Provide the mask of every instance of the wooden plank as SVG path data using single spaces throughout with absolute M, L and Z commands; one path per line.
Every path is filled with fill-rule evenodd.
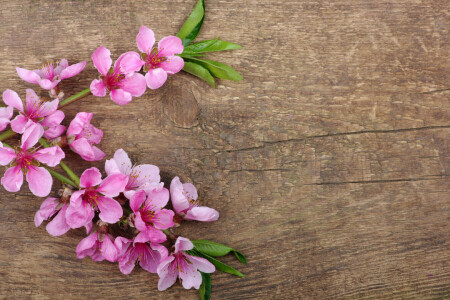
M 341 0 L 333 2 L 248 0 L 229 1 L 207 0 L 208 12 L 200 39 L 220 38 L 244 45 L 244 50 L 215 54 L 210 57 L 233 65 L 245 77 L 243 82 L 220 81 L 216 90 L 187 74 L 172 76 L 163 89 L 149 92 L 125 107 L 116 106 L 107 98 L 89 97 L 64 109 L 68 121 L 81 109 L 96 113 L 93 122 L 105 131 L 101 147 L 110 157 L 117 148 L 125 148 L 135 162 L 158 164 L 167 183 L 175 174 L 198 185 L 202 202 L 219 210 L 222 218 L 213 224 L 188 223 L 177 231 L 191 238 L 206 238 L 229 244 L 247 254 L 249 265 L 240 265 L 230 256 L 224 262 L 237 267 L 248 277 L 243 279 L 220 273 L 213 274 L 213 299 L 442 299 L 450 294 L 449 242 L 448 225 L 450 215 L 449 152 L 450 111 L 449 100 L 449 24 L 448 1 L 383 1 Z M 14 74 L 14 66 L 34 68 L 46 60 L 66 58 L 72 63 L 87 59 L 90 63 L 82 74 L 63 83 L 62 87 L 67 96 L 84 89 L 98 74 L 89 60 L 93 50 L 100 45 L 110 48 L 115 57 L 126 51 L 135 50 L 135 33 L 144 24 L 154 29 L 158 38 L 176 33 L 196 1 L 69 1 L 50 3 L 43 1 L 2 2 L 0 41 L 0 89 L 10 88 L 25 96 L 24 88 L 37 87 L 23 82 Z M 0 189 L 0 299 L 54 299 L 56 294 L 63 299 L 110 298 L 163 299 L 197 299 L 196 291 L 186 291 L 179 285 L 160 294 L 156 288 L 157 276 L 136 269 L 130 276 L 121 275 L 116 265 L 77 259 L 74 250 L 84 233 L 78 229 L 58 238 L 49 237 L 44 228 L 35 229 L 32 219 L 41 201 L 24 189 L 14 195 Z M 68 154 L 67 161 L 78 173 L 90 166 L 103 167 L 103 162 L 93 163 L 81 162 L 76 154 Z

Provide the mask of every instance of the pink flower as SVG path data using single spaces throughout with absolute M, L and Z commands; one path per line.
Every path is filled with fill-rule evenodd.
M 122 174 L 113 174 L 102 180 L 100 171 L 97 168 L 93 167 L 84 171 L 80 179 L 80 186 L 82 189 L 73 193 L 70 199 L 70 204 L 67 209 L 66 216 L 67 222 L 71 228 L 78 228 L 92 221 L 96 211 L 99 210 L 99 218 L 104 222 L 112 224 L 120 220 L 123 214 L 122 206 L 117 201 L 111 198 L 118 196 L 125 188 L 128 178 Z
M 43 89 L 50 90 L 54 88 L 58 85 L 61 80 L 69 78 L 77 75 L 84 69 L 86 65 L 86 60 L 79 63 L 69 66 L 67 59 L 63 59 L 59 62 L 58 60 L 56 63 L 52 62 L 48 62 L 43 65 L 38 69 L 32 71 L 16 67 L 17 72 L 20 78 L 30 83 L 35 84 L 39 84 Z
M 153 226 L 158 229 L 167 229 L 174 226 L 173 221 L 174 212 L 163 208 L 169 202 L 169 192 L 165 187 L 159 191 L 155 190 L 150 192 L 147 199 L 145 191 L 140 191 L 133 195 L 130 201 L 130 206 L 134 213 L 134 226 L 140 231 L 145 231 L 149 226 Z
M 39 126 L 43 126 L 45 130 L 44 137 L 48 139 L 52 139 L 60 136 L 65 130 L 65 126 L 61 125 L 60 124 L 65 117 L 63 112 L 58 110 L 59 100 L 57 99 L 47 102 L 42 101 L 33 90 L 29 89 L 26 90 L 26 102 L 24 107 L 23 103 L 17 93 L 9 89 L 6 89 L 3 94 L 3 100 L 7 105 L 17 109 L 20 113 L 16 117 L 11 123 L 11 127 L 14 132 L 21 134 L 29 127 L 34 124 L 38 124 Z
M 115 244 L 120 253 L 118 259 L 119 264 L 119 268 L 122 273 L 127 275 L 131 273 L 137 263 L 145 270 L 152 273 L 156 273 L 160 261 L 168 256 L 168 252 L 166 248 L 160 244 L 152 243 L 149 244 L 145 243 L 133 242 L 133 241 L 120 236 L 115 239 Z
M 98 47 L 92 55 L 94 65 L 101 74 L 100 79 L 94 79 L 91 84 L 90 87 L 92 94 L 99 97 L 105 97 L 107 90 L 110 92 L 110 96 L 113 101 L 120 105 L 128 104 L 132 99 L 132 97 L 140 97 L 145 92 L 146 88 L 145 80 L 144 76 L 138 73 L 130 72 L 122 72 L 119 68 L 123 55 L 115 62 L 114 68 L 111 68 L 112 63 L 110 50 L 109 50 L 104 47 Z
M 137 72 L 143 66 L 146 73 L 145 77 L 147 85 L 150 89 L 156 89 L 162 86 L 167 79 L 167 74 L 174 74 L 180 71 L 184 66 L 184 60 L 174 54 L 181 54 L 184 49 L 181 39 L 175 36 L 168 36 L 159 41 L 158 47 L 153 47 L 155 42 L 154 32 L 145 26 L 142 26 L 140 29 L 136 39 L 138 48 L 142 52 L 140 56 L 137 52 L 127 52 L 123 58 L 120 65 L 122 71 L 126 73 L 129 72 Z
M 118 253 L 118 249 L 114 244 L 109 234 L 105 234 L 94 232 L 79 242 L 76 249 L 77 256 L 80 260 L 87 256 L 91 257 L 95 261 L 101 261 L 105 259 L 114 263 L 117 259 Z
M 148 192 L 154 189 L 160 190 L 164 185 L 160 181 L 159 168 L 156 166 L 148 164 L 133 166 L 126 152 L 122 149 L 118 149 L 114 154 L 114 158 L 106 161 L 105 166 L 105 170 L 108 175 L 116 173 L 121 173 L 127 175 L 129 179 L 126 187 L 125 188 L 124 194 L 126 198 L 130 199 L 137 191 L 144 190 Z
M 32 148 L 43 135 L 44 131 L 42 127 L 37 125 L 33 125 L 26 130 L 22 136 L 21 146 L 15 149 L 15 150 L 5 147 L 0 143 L 0 165 L 6 166 L 11 163 L 11 167 L 7 169 L 1 180 L 2 184 L 7 191 L 14 192 L 19 191 L 23 183 L 23 175 L 26 174 L 26 179 L 29 185 L 30 190 L 35 196 L 44 197 L 50 193 L 53 181 L 49 172 L 44 167 L 38 167 L 39 163 L 44 163 L 51 167 L 55 167 L 66 156 L 59 146 L 46 148 L 39 150 Z
M 189 239 L 179 236 L 175 244 L 175 251 L 169 256 L 161 261 L 157 269 L 157 272 L 160 278 L 158 284 L 158 288 L 161 292 L 173 285 L 178 277 L 182 280 L 182 284 L 185 289 L 189 289 L 193 287 L 198 290 L 202 282 L 202 277 L 199 271 L 206 273 L 211 273 L 215 271 L 215 267 L 206 259 L 186 254 L 185 251 L 193 249 L 193 244 Z
M 58 198 L 49 197 L 41 204 L 40 208 L 36 213 L 34 219 L 36 227 L 40 226 L 44 220 L 49 220 L 52 216 L 57 215 L 47 224 L 46 229 L 49 234 L 53 236 L 59 236 L 65 234 L 70 228 L 66 220 L 66 211 L 68 207 L 66 203 L 61 203 Z M 92 222 L 85 225 L 87 234 L 89 234 L 92 228 Z
M 13 115 L 13 107 L 9 106 L 5 107 L 0 107 L 0 131 L 3 131 L 8 125 Z
M 219 213 L 214 209 L 207 207 L 203 206 L 199 206 L 197 190 L 191 183 L 186 183 L 182 184 L 178 176 L 172 180 L 170 187 L 170 191 L 172 204 L 177 214 L 181 216 L 187 220 L 194 220 L 208 222 L 212 221 L 216 221 L 219 217 Z
M 94 114 L 93 113 L 79 112 L 71 122 L 67 131 L 68 142 L 71 149 L 75 152 L 79 154 L 84 160 L 91 161 L 98 161 L 103 159 L 106 154 L 94 145 L 100 143 L 103 136 L 103 131 L 93 126 L 90 122 Z

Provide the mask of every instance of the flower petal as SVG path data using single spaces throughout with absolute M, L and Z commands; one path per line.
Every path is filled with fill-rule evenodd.
M 134 216 L 134 220 L 133 222 L 136 229 L 140 231 L 146 231 L 147 229 L 147 225 L 143 220 L 141 216 L 141 215 L 140 211 L 137 211 Z
M 17 167 L 12 167 L 6 170 L 5 174 L 4 175 L 1 180 L 1 182 L 5 189 L 10 192 L 18 192 L 20 189 L 23 183 L 23 173 L 20 167 L 16 166 Z
M 153 225 L 158 229 L 167 229 L 174 226 L 173 218 L 175 214 L 172 210 L 164 209 L 161 210 L 156 212 L 154 217 L 152 219 Z
M 189 208 L 189 204 L 188 200 L 185 195 L 184 192 L 183 186 L 178 176 L 176 176 L 171 182 L 170 187 L 171 201 L 174 208 L 177 214 L 179 214 Z
M 120 171 L 120 173 L 127 175 L 129 175 L 131 171 L 132 167 L 132 164 L 130 159 L 129 158 L 127 153 L 122 149 L 118 149 L 115 153 L 113 158 Z
M 26 175 L 26 179 L 28 183 L 30 191 L 35 195 L 39 197 L 43 197 L 47 196 L 50 192 L 52 187 L 53 182 L 52 177 L 48 171 L 42 167 L 28 166 L 28 171 Z
M 152 69 L 145 75 L 146 83 L 147 81 L 147 86 L 151 89 L 155 89 L 159 88 L 166 82 L 167 78 L 167 73 L 164 69 L 160 68 L 155 68 L 157 69 Z
M 149 53 L 153 46 L 155 42 L 155 39 L 154 32 L 150 29 L 145 26 L 141 26 L 138 34 L 136 38 L 137 46 L 140 51 L 144 53 Z
M 132 187 L 138 188 L 146 190 L 147 193 L 159 186 L 160 180 L 160 171 L 158 167 L 153 165 L 147 164 L 142 164 L 144 165 L 139 165 L 133 168 L 132 172 L 134 179 Z
M 54 69 L 54 74 L 56 75 L 60 75 L 62 71 L 68 67 L 69 65 L 67 60 L 65 59 L 60 59 L 62 60 L 58 63 L 57 63 L 55 68 Z
M 143 95 L 146 90 L 147 86 L 145 78 L 142 74 L 136 73 L 131 76 L 126 78 L 123 82 L 123 84 L 122 89 L 130 94 L 135 97 L 139 97 Z
M 179 271 L 179 276 L 182 281 L 182 284 L 185 289 L 189 289 L 193 287 L 197 289 L 201 286 L 202 279 L 201 275 L 192 264 L 186 263 L 181 266 L 181 271 Z
M 69 144 L 70 148 L 75 152 L 81 156 L 84 160 L 89 161 L 98 161 L 103 159 L 106 154 L 98 148 L 94 146 L 91 145 L 85 138 L 81 138 L 76 140 Z
M 165 242 L 167 238 L 165 234 L 161 231 L 149 226 L 145 231 L 141 231 L 134 239 L 134 243 L 144 243 L 149 241 L 155 243 L 160 243 Z
M 98 203 L 98 207 L 100 211 L 100 212 L 99 216 L 101 220 L 107 223 L 113 224 L 119 221 L 123 214 L 122 206 L 115 200 L 107 197 L 99 197 Z
M 170 268 L 170 265 L 175 258 L 171 255 L 161 261 L 157 269 L 157 272 L 160 278 L 158 282 L 158 290 L 161 291 L 165 290 L 174 284 L 177 278 L 178 274 L 178 273 L 175 268 Z
M 23 80 L 30 83 L 34 84 L 38 84 L 39 80 L 41 79 L 40 76 L 33 71 L 17 67 L 16 66 L 16 70 L 19 77 Z
M 110 175 L 116 173 L 121 173 L 119 168 L 116 163 L 114 159 L 110 159 L 105 161 L 105 171 L 107 175 Z
M 132 212 L 137 213 L 144 202 L 147 199 L 145 191 L 139 191 L 133 195 L 130 200 L 130 208 L 134 211 Z
M 101 173 L 98 168 L 93 167 L 84 171 L 81 176 L 80 181 L 80 187 L 85 188 L 93 187 L 99 185 L 102 181 L 101 177 L 102 177 Z
M 103 47 L 100 47 L 96 49 L 92 55 L 92 57 L 93 63 L 95 67 L 102 75 L 106 75 L 109 70 L 110 69 L 112 64 L 111 53 L 107 48 Z
M 184 48 L 182 44 L 182 42 L 180 38 L 175 36 L 169 36 L 165 37 L 159 41 L 158 46 L 159 53 L 163 56 L 167 57 L 172 56 L 176 54 L 180 54 L 183 52 Z
M 154 190 L 149 192 L 148 195 L 148 202 L 154 207 L 158 209 L 161 209 L 166 206 L 169 200 L 169 190 L 165 188 L 160 189 L 162 190 Z
M 77 256 L 80 260 L 81 259 L 87 256 L 87 252 L 88 254 L 92 248 L 95 247 L 98 240 L 98 233 L 96 232 L 92 234 L 81 240 L 79 244 L 77 245 L 76 250 Z
M 12 118 L 13 114 L 13 108 L 12 106 L 9 106 L 5 107 L 0 107 L 0 118 L 5 119 L 11 120 L 10 119 Z
M 206 259 L 200 257 L 188 255 L 186 253 L 185 255 L 194 266 L 197 269 L 202 272 L 207 273 L 213 273 L 215 270 L 215 266 L 210 262 Z
M 50 197 L 45 199 L 41 205 L 39 210 L 36 213 L 34 218 L 35 226 L 38 227 L 42 224 L 43 221 L 48 219 L 55 214 L 56 210 L 56 208 L 59 204 L 58 198 Z
M 188 199 L 189 200 L 197 200 L 198 196 L 197 190 L 193 184 L 191 183 L 184 183 L 183 186 L 184 194 Z
M 139 258 L 140 266 L 145 270 L 151 273 L 155 273 L 157 272 L 157 268 L 161 259 L 161 254 L 157 251 L 152 250 L 147 244 L 138 244 L 141 256 L 140 254 Z
M 101 79 L 95 79 L 91 82 L 90 86 L 91 92 L 94 96 L 101 97 L 107 96 L 106 95 L 106 91 L 107 93 L 106 87 Z
M 86 61 L 82 61 L 82 62 L 69 66 L 61 71 L 60 76 L 61 79 L 66 79 L 75 76 L 81 72 L 85 67 L 86 65 Z
M 26 118 L 26 117 L 20 114 L 16 116 L 15 119 L 11 121 L 11 129 L 15 132 L 21 134 L 29 127 L 34 124 L 35 124 L 35 122 Z
M 24 111 L 23 106 L 23 102 L 15 91 L 8 89 L 3 92 L 3 100 L 5 104 L 14 108 L 15 108 L 21 112 L 23 112 Z
M 185 218 L 187 220 L 193 220 L 205 222 L 210 222 L 218 220 L 219 216 L 219 214 L 215 209 L 203 206 L 198 206 L 200 207 L 194 207 L 188 211 L 187 212 Z
M 66 128 L 65 126 L 61 125 L 57 125 L 57 126 L 49 128 L 50 129 L 45 130 L 44 135 L 45 138 L 51 140 L 51 139 L 55 139 L 58 137 L 59 137 L 65 132 Z
M 65 154 L 63 150 L 58 146 L 54 146 L 56 147 L 51 147 L 42 149 L 35 152 L 34 157 L 37 160 L 51 167 L 55 167 L 55 166 L 59 165 L 60 161 L 65 158 Z
M 141 56 L 137 53 L 132 51 L 125 53 L 120 62 L 120 71 L 125 74 L 127 74 L 133 72 L 139 72 L 142 67 L 145 63 L 140 57 Z
M 132 240 L 125 238 L 121 236 L 117 236 L 119 237 L 116 237 L 114 243 L 115 245 L 118 250 L 118 255 L 120 260 L 120 258 L 123 254 L 124 255 L 129 246 L 131 245 L 132 241 Z
M 21 145 L 22 150 L 27 150 L 34 146 L 39 140 L 42 136 L 44 132 L 44 131 L 43 127 L 39 124 L 33 124 L 33 125 L 27 128 L 24 132 L 22 136 Z
M 117 196 L 122 192 L 123 192 L 128 181 L 128 176 L 120 173 L 116 173 L 108 176 L 104 179 L 98 188 L 97 191 L 101 193 L 106 196 L 112 197 L 116 197 Z
M 47 224 L 46 229 L 49 234 L 53 236 L 60 236 L 66 233 L 70 228 L 71 227 L 67 224 L 66 217 L 67 204 L 64 204 L 63 206 L 56 216 Z
M 102 254 L 105 259 L 111 262 L 115 262 L 117 259 L 118 251 L 116 247 L 112 241 L 108 234 L 106 234 L 104 239 L 101 245 L 100 249 Z
M 10 125 L 10 120 L 5 118 L 1 118 L 0 116 L 0 132 L 4 130 L 8 125 L 9 123 Z
M 111 98 L 116 104 L 121 105 L 125 105 L 131 102 L 132 100 L 132 95 L 128 92 L 122 89 L 113 89 L 112 91 L 111 89 L 110 96 Z
M 93 210 L 92 206 L 84 204 L 82 198 L 84 191 L 83 189 L 82 191 L 78 191 L 73 193 L 70 200 L 70 204 L 67 209 L 66 214 L 66 220 L 71 228 L 77 228 L 88 225 L 91 221 L 95 214 Z
M 3 147 L 3 146 L 0 141 L 0 165 L 5 166 L 9 164 L 15 157 L 16 159 L 16 155 L 14 150 L 7 147 Z
M 89 125 L 91 120 L 94 115 L 93 113 L 79 112 L 71 122 L 67 131 L 67 135 L 70 136 L 76 136 L 83 132 L 84 128 L 88 126 Z
M 120 259 L 118 264 L 119 266 L 120 271 L 125 275 L 127 275 L 131 273 L 134 268 L 136 264 L 137 256 L 133 256 L 132 258 L 128 257 Z
M 177 73 L 182 70 L 182 69 L 184 66 L 184 59 L 179 56 L 171 56 L 167 58 L 167 60 L 161 63 L 160 66 L 162 68 L 169 74 L 173 74 Z
M 60 123 L 64 120 L 65 116 L 65 115 L 61 110 L 57 110 L 50 114 L 49 114 L 42 120 L 41 125 L 47 127 L 54 127 L 60 125 Z
M 194 247 L 193 243 L 188 239 L 183 237 L 179 236 L 176 241 L 175 244 L 175 253 L 177 253 L 181 251 L 185 251 L 193 249 Z
M 37 112 L 37 116 L 41 117 L 45 117 L 52 114 L 57 110 L 59 103 L 59 99 L 55 99 L 55 100 L 42 103 Z
M 54 88 L 58 85 L 61 80 L 57 79 L 53 79 L 53 81 L 51 81 L 48 79 L 40 79 L 38 83 L 42 89 L 50 90 Z

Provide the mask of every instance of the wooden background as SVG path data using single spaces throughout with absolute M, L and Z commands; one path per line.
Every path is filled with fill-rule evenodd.
M 449 190 L 450 72 L 449 52 L 450 2 L 446 0 L 375 1 L 357 0 L 320 1 L 226 0 L 207 0 L 207 15 L 199 39 L 221 38 L 242 44 L 243 50 L 214 54 L 209 57 L 233 65 L 245 77 L 242 82 L 219 81 L 217 90 L 185 73 L 171 77 L 164 89 L 148 92 L 125 107 L 116 106 L 107 98 L 89 97 L 64 109 L 68 122 L 79 110 L 96 113 L 93 122 L 106 132 L 101 145 L 109 157 L 121 146 L 138 162 L 158 164 L 167 183 L 175 174 L 198 185 L 202 202 L 219 210 L 222 218 L 214 224 L 191 223 L 177 231 L 188 237 L 210 239 L 225 243 L 242 251 L 248 257 L 249 265 L 240 264 L 231 256 L 223 260 L 248 275 L 244 279 L 221 273 L 214 273 L 212 299 L 440 299 L 450 295 L 450 194 Z M 66 58 L 72 63 L 88 59 L 88 66 L 82 74 L 63 83 L 62 87 L 68 96 L 87 87 L 97 75 L 90 59 L 91 53 L 100 45 L 110 48 L 115 58 L 125 51 L 136 50 L 135 37 L 140 26 L 144 24 L 154 30 L 158 39 L 176 33 L 194 6 L 196 0 L 100 1 L 2 1 L 0 11 L 0 88 L 17 90 L 24 97 L 26 88 L 39 88 L 18 79 L 14 67 L 34 68 L 48 60 Z M 32 219 L 42 200 L 34 197 L 25 186 L 20 193 L 13 194 L 1 189 L 0 214 L 0 295 L 8 299 L 197 299 L 196 290 L 187 291 L 178 285 L 163 293 L 157 292 L 157 276 L 138 269 L 128 276 L 121 275 L 116 265 L 77 259 L 74 249 L 85 233 L 80 229 L 58 238 L 50 237 L 43 227 L 36 229 Z M 90 165 L 71 153 L 66 162 L 79 173 Z M 103 162 L 92 164 L 102 168 Z

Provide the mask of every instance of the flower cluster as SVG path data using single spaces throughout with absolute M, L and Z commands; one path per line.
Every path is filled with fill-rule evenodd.
M 185 289 L 198 288 L 202 299 L 209 299 L 211 281 L 210 276 L 216 269 L 243 277 L 242 273 L 215 259 L 231 252 L 242 262 L 246 263 L 245 257 L 233 248 L 206 240 L 190 240 L 174 233 L 184 220 L 206 222 L 218 221 L 219 213 L 214 209 L 200 205 L 197 189 L 190 183 L 182 183 L 179 177 L 173 178 L 168 186 L 161 182 L 159 167 L 149 164 L 133 165 L 124 149 L 118 149 L 112 158 L 105 161 L 104 174 L 96 167 L 87 168 L 79 177 L 63 161 L 68 150 L 75 152 L 85 161 L 102 161 L 106 155 L 99 147 L 104 132 L 92 124 L 94 113 L 80 112 L 69 122 L 61 108 L 90 94 L 100 98 L 108 95 L 117 104 L 124 105 L 143 95 L 147 89 L 159 89 L 170 75 L 183 70 L 214 84 L 213 75 L 220 78 L 236 80 L 240 75 L 229 67 L 220 63 L 198 59 L 206 52 L 239 49 L 239 45 L 215 39 L 189 45 L 196 37 L 203 22 L 204 2 L 200 0 L 193 12 L 177 35 L 164 37 L 156 44 L 154 32 L 145 26 L 141 27 L 136 38 L 138 52 L 131 51 L 121 54 L 113 64 L 110 50 L 104 47 L 97 48 L 92 55 L 92 63 L 101 75 L 92 80 L 89 88 L 65 99 L 62 84 L 63 80 L 80 74 L 87 65 L 86 60 L 70 65 L 66 59 L 55 62 L 51 61 L 34 70 L 16 67 L 18 76 L 28 83 L 35 84 L 48 91 L 49 99 L 41 98 L 33 89 L 26 89 L 24 102 L 18 92 L 8 89 L 3 92 L 3 101 L 6 106 L 0 107 L 0 165 L 7 167 L 0 183 L 6 191 L 17 192 L 21 190 L 25 176 L 31 194 L 45 198 L 34 217 L 36 228 L 47 220 L 46 231 L 53 236 L 60 236 L 72 229 L 85 228 L 87 237 L 80 241 L 76 249 L 77 257 L 81 259 L 88 256 L 95 261 L 117 262 L 122 274 L 130 274 L 138 263 L 146 271 L 159 274 L 158 290 L 165 290 L 174 284 L 178 277 Z M 55 179 L 63 185 L 51 195 Z M 4 140 L 16 137 L 16 145 L 9 145 Z M 60 167 L 67 175 L 57 173 L 54 167 Z
M 195 247 L 187 238 L 174 236 L 168 229 L 178 226 L 181 220 L 214 221 L 218 219 L 219 213 L 211 208 L 199 206 L 196 188 L 190 183 L 182 184 L 177 176 L 172 180 L 169 191 L 160 180 L 159 167 L 147 164 L 133 166 L 127 154 L 123 149 L 118 149 L 112 159 L 106 161 L 105 170 L 107 175 L 103 180 L 100 170 L 93 168 L 86 169 L 81 175 L 79 189 L 74 191 L 66 187 L 62 192 L 60 198 L 50 197 L 45 199 L 35 216 L 35 225 L 40 226 L 44 220 L 50 220 L 46 227 L 48 233 L 54 236 L 62 235 L 70 229 L 85 227 L 89 235 L 78 244 L 76 251 L 78 258 L 90 257 L 95 261 L 107 260 L 118 263 L 120 271 L 129 275 L 137 263 L 146 271 L 160 275 L 159 289 L 164 290 L 171 286 L 178 276 L 182 281 L 184 287 L 188 289 L 194 287 L 198 289 L 202 281 L 199 271 L 211 274 L 215 269 L 214 265 L 204 258 L 190 255 L 185 252 Z M 175 243 L 171 253 L 166 247 L 171 242 Z M 167 208 L 170 201 L 175 210 Z

